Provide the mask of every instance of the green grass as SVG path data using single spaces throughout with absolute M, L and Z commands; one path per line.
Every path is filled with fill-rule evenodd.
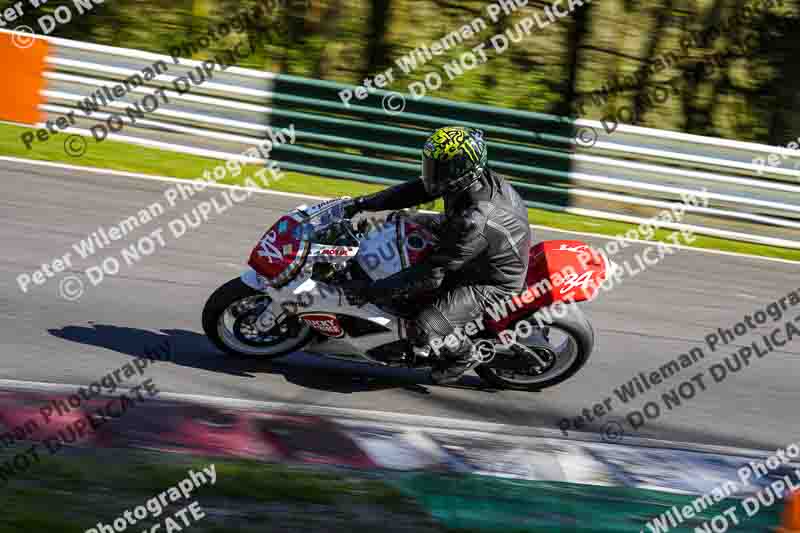
M 292 466 L 249 460 L 168 453 L 141 450 L 98 448 L 65 448 L 52 456 L 40 444 L 39 459 L 5 483 L 0 481 L 0 497 L 5 505 L 0 516 L 0 533 L 39 532 L 80 533 L 101 522 L 106 524 L 153 499 L 188 477 L 188 469 L 198 472 L 214 464 L 217 480 L 194 489 L 188 498 L 170 499 L 160 515 L 139 520 L 129 531 L 148 531 L 156 523 L 162 523 L 161 532 L 165 531 L 168 516 L 181 524 L 175 513 L 196 501 L 207 517 L 190 523 L 192 533 L 260 533 L 266 531 L 292 531 L 336 533 L 379 530 L 383 533 L 519 533 L 526 531 L 556 531 L 559 526 L 583 533 L 640 531 L 646 521 L 672 506 L 689 503 L 695 497 L 627 487 L 609 487 L 546 481 L 534 481 L 437 472 L 408 472 L 364 471 L 327 467 Z M 778 524 L 781 505 L 776 505 L 744 520 L 741 531 L 766 531 Z M 675 530 L 684 532 L 717 514 L 720 508 L 709 509 Z M 29 448 L 30 442 L 0 449 L 0 464 Z
M 67 136 L 62 133 L 52 136 L 47 142 L 35 142 L 32 149 L 27 149 L 20 140 L 20 135 L 31 128 L 0 123 L 0 153 L 10 156 L 156 175 L 188 179 L 200 178 L 205 173 L 224 162 L 220 160 L 164 151 L 111 141 L 98 143 L 89 138 L 87 151 L 83 156 L 76 158 L 65 154 L 63 145 Z M 335 179 L 285 171 L 279 180 L 269 179 L 268 188 L 273 190 L 326 197 L 353 196 L 381 190 L 383 186 L 351 180 Z M 529 220 L 533 224 L 571 231 L 581 231 L 613 236 L 623 234 L 637 225 L 565 213 L 557 213 L 541 209 L 528 209 Z M 706 236 L 695 235 L 695 241 L 686 246 L 800 261 L 800 250 L 776 247 Z M 244 185 L 249 177 L 260 186 L 263 181 L 254 176 L 263 167 L 255 165 L 246 165 L 238 177 L 226 176 L 220 183 Z M 658 230 L 653 239 L 670 243 L 667 238 L 672 232 L 668 230 Z M 441 201 L 437 201 L 436 209 L 441 209 Z
M 72 450 L 53 455 L 40 453 L 40 461 L 0 486 L 0 493 L 5 505 L 0 521 L 0 533 L 23 531 L 82 532 L 100 522 L 109 524 L 126 510 L 144 504 L 188 476 L 188 469 L 199 471 L 213 463 L 216 471 L 216 484 L 204 484 L 185 498 L 169 503 L 158 518 L 147 518 L 130 530 L 143 531 L 146 526 L 163 520 L 196 500 L 208 516 L 190 526 L 196 533 L 220 533 L 299 530 L 344 533 L 354 525 L 368 526 L 359 517 L 366 516 L 387 521 L 387 530 L 394 532 L 445 532 L 445 528 L 433 521 L 423 508 L 388 484 L 365 474 L 337 469 L 315 469 L 217 457 L 211 458 L 139 451 L 99 449 Z M 26 447 L 0 450 L 0 461 L 5 461 Z

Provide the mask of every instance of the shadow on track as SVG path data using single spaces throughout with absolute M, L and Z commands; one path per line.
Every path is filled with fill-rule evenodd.
M 221 353 L 208 341 L 205 335 L 186 330 L 162 330 L 158 332 L 141 329 L 89 322 L 90 326 L 70 326 L 47 330 L 53 336 L 70 341 L 104 348 L 135 357 L 154 359 L 156 365 L 174 364 L 243 377 L 253 378 L 257 372 L 283 375 L 287 382 L 305 388 L 345 394 L 388 389 L 401 389 L 420 394 L 431 394 L 428 388 L 431 384 L 426 371 L 402 368 L 391 368 L 326 358 L 299 352 L 273 360 L 264 360 L 232 357 Z M 457 385 L 449 387 L 486 392 L 497 392 L 494 388 L 489 388 L 477 376 L 465 376 Z

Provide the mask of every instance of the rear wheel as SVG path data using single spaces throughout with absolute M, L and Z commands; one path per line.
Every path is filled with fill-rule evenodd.
M 204 308 L 202 318 L 203 329 L 208 337 L 219 349 L 232 355 L 248 357 L 273 358 L 282 356 L 302 348 L 312 338 L 312 332 L 309 326 L 295 317 L 274 310 L 269 296 L 248 286 L 239 278 L 235 278 L 218 288 L 209 298 Z
M 565 316 L 560 318 L 553 317 L 553 321 L 526 338 L 519 337 L 514 344 L 508 347 L 498 344 L 496 356 L 488 363 L 480 365 L 474 370 L 480 377 L 489 383 L 500 388 L 535 391 L 555 385 L 574 375 L 587 361 L 594 347 L 594 332 L 592 326 L 577 306 L 570 305 Z

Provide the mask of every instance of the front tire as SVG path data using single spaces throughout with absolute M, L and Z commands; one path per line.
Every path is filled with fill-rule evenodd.
M 260 328 L 259 317 L 263 316 L 261 312 L 271 306 L 272 302 L 269 296 L 248 286 L 239 278 L 234 278 L 218 288 L 208 299 L 202 312 L 202 325 L 207 336 L 216 347 L 229 354 L 241 357 L 273 359 L 301 349 L 312 337 L 311 327 L 294 318 L 289 318 L 286 323 L 278 324 L 266 331 Z
M 482 364 L 475 368 L 475 372 L 485 381 L 499 388 L 519 390 L 536 391 L 553 386 L 564 381 L 573 375 L 585 365 L 594 347 L 595 337 L 591 324 L 576 305 L 568 305 L 568 311 L 564 317 L 553 317 L 552 322 L 545 324 L 549 335 L 548 343 L 554 344 L 556 332 L 564 335 L 564 341 L 551 346 L 555 358 L 552 370 L 545 372 L 540 376 L 523 377 L 515 379 L 506 375 L 506 370 L 502 368 L 503 358 L 496 358 L 493 363 Z M 525 345 L 527 338 L 521 338 L 517 340 L 517 345 Z

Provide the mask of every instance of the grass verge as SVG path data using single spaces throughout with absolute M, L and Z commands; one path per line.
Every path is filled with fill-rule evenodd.
M 637 532 L 646 529 L 645 523 L 672 507 L 689 505 L 697 496 L 641 489 L 501 478 L 471 474 L 450 474 L 439 472 L 370 472 L 328 467 L 290 466 L 249 460 L 176 454 L 142 450 L 98 448 L 62 448 L 57 455 L 49 454 L 40 443 L 36 461 L 29 452 L 30 465 L 10 477 L 7 482 L 0 482 L 0 494 L 5 504 L 0 517 L 0 533 L 39 532 L 79 533 L 93 530 L 99 522 L 108 526 L 143 505 L 149 512 L 124 530 L 147 533 L 158 523 L 157 533 L 184 531 L 186 527 L 170 526 L 170 522 L 189 527 L 193 533 L 257 533 L 276 531 L 342 533 L 357 531 L 380 531 L 384 533 L 515 533 L 538 531 L 570 531 L 574 533 Z M 755 533 L 771 530 L 780 522 L 781 505 L 775 505 L 745 519 L 734 531 Z M 213 464 L 216 480 L 194 487 L 188 497 L 168 490 L 189 476 L 189 471 L 208 472 Z M 725 503 L 702 511 L 673 531 L 689 533 L 721 512 Z M 30 442 L 0 449 L 0 464 L 29 448 Z M 206 516 L 191 520 L 191 512 L 184 512 L 188 525 L 180 518 L 182 510 L 195 502 Z M 162 493 L 167 505 L 156 503 Z
M 0 518 L 0 533 L 27 531 L 85 532 L 99 523 L 110 525 L 125 513 L 141 505 L 149 509 L 148 516 L 141 518 L 130 531 L 148 531 L 156 524 L 162 524 L 157 532 L 182 530 L 169 527 L 168 518 L 184 527 L 178 512 L 196 500 L 206 517 L 194 521 L 188 511 L 185 515 L 191 522 L 191 531 L 198 533 L 260 533 L 264 531 L 320 531 L 338 533 L 379 528 L 383 531 L 436 533 L 448 531 L 409 497 L 373 476 L 337 469 L 313 469 L 215 457 L 186 456 L 145 451 L 98 449 L 71 449 L 52 456 L 40 449 L 39 460 L 0 487 L 5 506 Z M 188 469 L 198 472 L 214 464 L 217 482 L 197 487 L 187 498 L 166 496 L 167 506 L 149 502 L 188 476 Z M 25 446 L 2 451 L 0 461 L 10 459 L 13 452 L 23 452 Z
M 88 150 L 82 157 L 71 157 L 64 152 L 64 145 L 67 135 L 62 133 L 55 135 L 46 142 L 36 142 L 31 149 L 26 148 L 20 140 L 20 135 L 31 128 L 0 123 L 0 153 L 9 156 L 156 175 L 187 179 L 195 179 L 203 176 L 204 171 L 209 171 L 224 162 L 219 160 L 158 150 L 114 141 L 95 143 L 93 139 L 88 140 Z M 281 179 L 269 181 L 269 189 L 279 191 L 328 197 L 349 195 L 353 196 L 381 190 L 383 186 L 342 179 L 334 179 L 285 171 Z M 564 230 L 587 232 L 612 236 L 621 235 L 637 225 L 563 213 L 556 213 L 540 209 L 528 209 L 530 223 Z M 705 249 L 711 249 L 760 256 L 800 261 L 800 250 L 788 249 L 713 237 L 695 235 L 695 240 L 687 246 Z M 261 183 L 254 176 L 262 167 L 254 165 L 243 166 L 243 172 L 237 177 L 228 176 L 219 183 L 243 185 L 249 177 L 256 183 Z M 669 243 L 670 230 L 658 230 L 652 240 Z M 437 207 L 442 208 L 439 200 Z

